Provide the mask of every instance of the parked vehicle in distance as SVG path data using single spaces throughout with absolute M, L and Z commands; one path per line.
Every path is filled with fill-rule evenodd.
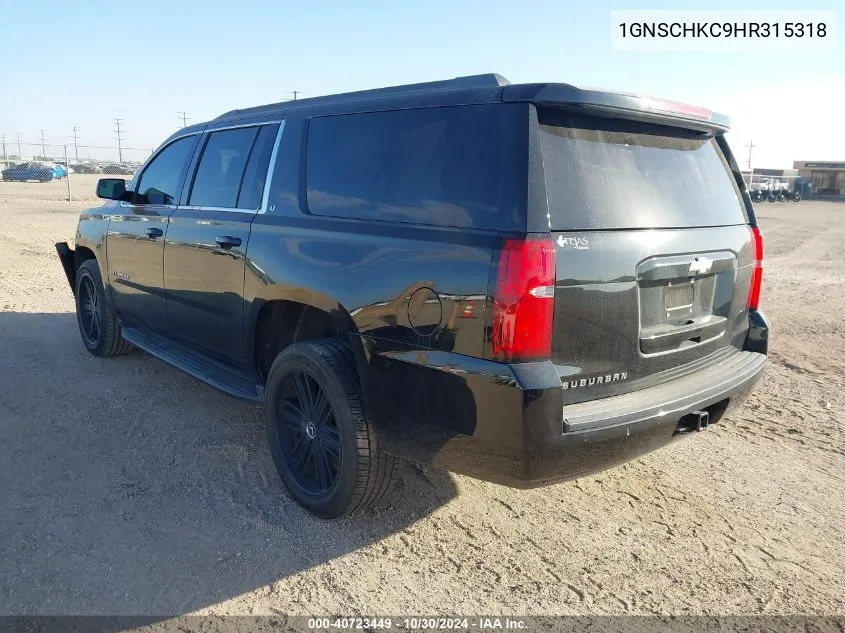
M 76 163 L 72 165 L 73 168 L 76 173 L 85 174 L 96 174 L 103 173 L 103 169 L 96 163 L 85 162 L 83 163 Z
M 235 111 L 169 137 L 130 181 L 103 177 L 96 188 L 106 206 L 80 217 L 74 250 L 62 242 L 56 248 L 76 299 L 78 323 L 84 346 L 96 356 L 117 356 L 138 347 L 236 397 L 263 404 L 267 437 L 276 468 L 294 499 L 320 517 L 336 517 L 370 505 L 389 489 L 400 456 L 502 484 L 526 488 L 578 477 L 621 463 L 716 423 L 747 396 L 765 368 L 769 325 L 759 306 L 763 252 L 761 235 L 739 170 L 725 140 L 727 118 L 694 106 L 555 84 L 512 85 L 494 74 L 279 103 Z
M 64 178 L 68 176 L 68 168 L 60 163 L 51 163 L 52 169 L 53 167 L 53 172 L 54 178 L 59 179 Z
M 130 166 L 123 164 L 110 164 L 102 167 L 102 173 L 106 174 L 123 175 L 132 175 L 135 173 L 135 169 Z
M 55 176 L 55 169 L 51 166 L 47 166 L 37 162 L 29 161 L 6 169 L 2 171 L 2 177 L 4 181 L 13 181 L 24 182 L 31 181 L 46 182 L 52 180 Z
M 752 202 L 761 202 L 765 201 L 772 202 L 780 202 L 787 201 L 800 202 L 801 196 L 799 192 L 790 190 L 788 184 L 773 178 L 761 183 L 750 186 L 748 192 Z

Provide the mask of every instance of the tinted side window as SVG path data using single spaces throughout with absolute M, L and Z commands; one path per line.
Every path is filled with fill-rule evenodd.
M 313 214 L 449 226 L 494 228 L 498 225 L 503 109 L 495 105 L 448 107 L 322 117 L 311 119 L 308 130 L 306 179 L 308 209 Z
M 244 176 L 239 196 L 237 200 L 237 207 L 244 209 L 260 209 L 271 154 L 279 127 L 278 125 L 261 127 L 251 152 Z
M 137 202 L 141 204 L 175 204 L 176 195 L 197 141 L 197 136 L 190 136 L 175 141 L 160 152 L 147 166 L 141 176 L 138 185 L 137 192 L 141 197 Z
M 256 127 L 225 130 L 211 133 L 208 138 L 197 169 L 188 204 L 194 206 L 203 206 L 229 208 L 235 208 L 243 174 L 251 148 L 257 132 Z

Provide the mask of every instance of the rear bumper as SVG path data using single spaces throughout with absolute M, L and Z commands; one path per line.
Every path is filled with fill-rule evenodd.
M 560 378 L 550 362 L 507 365 L 440 352 L 393 352 L 371 359 L 369 383 L 376 407 L 375 421 L 386 450 L 417 461 L 432 463 L 452 471 L 512 487 L 533 487 L 586 475 L 626 462 L 687 435 L 690 414 L 707 411 L 710 424 L 718 423 L 725 413 L 745 399 L 765 370 L 766 354 L 749 349 L 722 356 L 722 360 L 694 373 L 657 386 L 594 401 L 564 406 Z M 768 328 L 762 313 L 758 319 Z
M 766 356 L 757 352 L 741 351 L 731 356 L 729 360 L 711 366 L 695 374 L 658 386 L 618 396 L 563 407 L 563 432 L 552 435 L 535 435 L 527 450 L 527 465 L 525 481 L 529 485 L 539 485 L 552 481 L 572 478 L 595 472 L 632 459 L 665 445 L 687 434 L 689 430 L 682 421 L 695 412 L 707 411 L 710 424 L 718 423 L 726 412 L 744 401 L 764 372 Z

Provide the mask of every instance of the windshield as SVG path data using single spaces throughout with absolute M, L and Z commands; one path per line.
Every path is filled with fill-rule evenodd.
M 548 109 L 538 111 L 546 185 L 552 230 L 697 227 L 741 224 L 746 222 L 740 195 L 722 152 L 713 136 L 666 127 L 614 119 L 580 117 Z

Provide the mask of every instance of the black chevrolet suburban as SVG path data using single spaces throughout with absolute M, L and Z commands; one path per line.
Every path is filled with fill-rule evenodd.
M 300 100 L 229 112 L 213 120 L 180 130 L 165 141 L 131 180 L 100 179 L 96 193 L 108 203 L 81 213 L 74 249 L 61 242 L 56 248 L 74 293 L 82 342 L 94 356 L 114 356 L 139 348 L 234 396 L 263 404 L 270 450 L 279 474 L 295 500 L 322 518 L 344 515 L 375 502 L 389 488 L 400 456 L 505 485 L 528 487 L 574 478 L 623 462 L 718 421 L 747 395 L 764 370 L 769 327 L 759 307 L 763 245 L 746 187 L 724 137 L 728 120 L 702 108 L 650 98 L 550 84 L 511 85 L 499 75 L 485 75 Z

